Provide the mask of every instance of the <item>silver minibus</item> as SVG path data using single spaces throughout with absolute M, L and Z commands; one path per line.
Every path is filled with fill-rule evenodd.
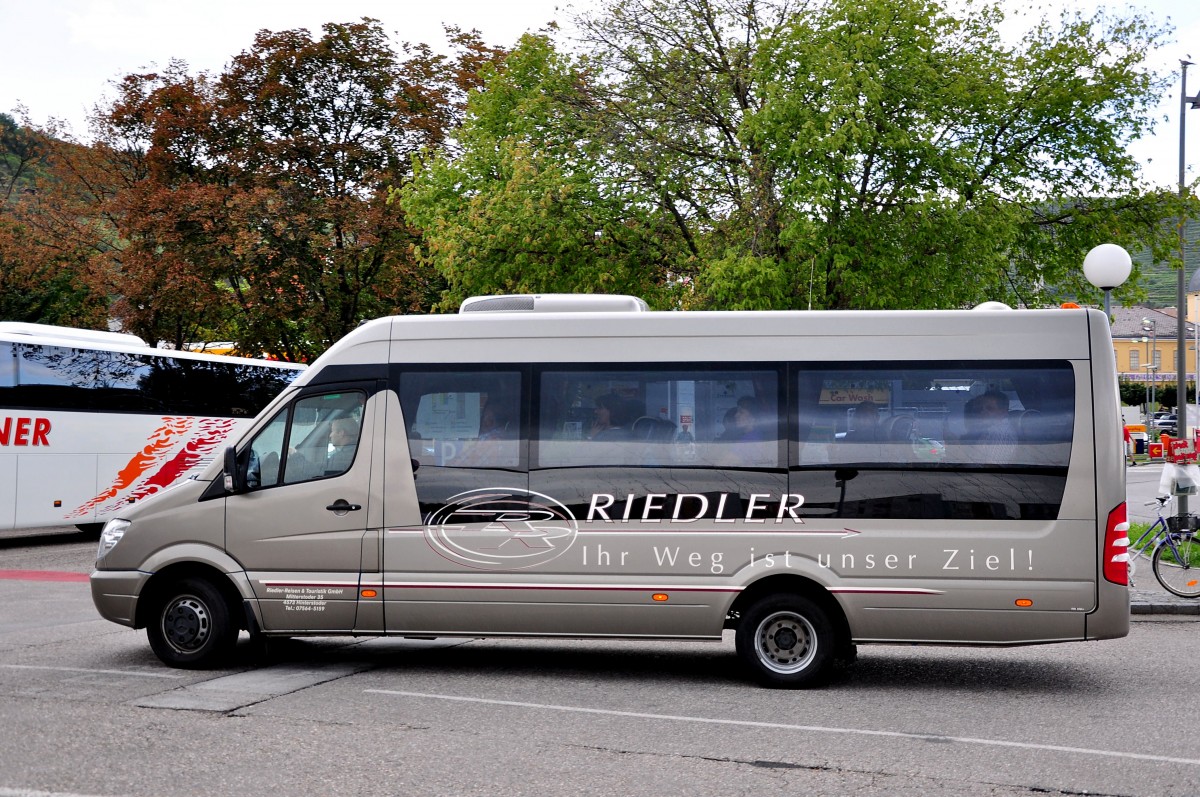
M 728 630 L 751 679 L 772 687 L 813 686 L 855 659 L 858 644 L 895 643 L 1007 646 L 1123 637 L 1129 628 L 1124 469 L 1115 367 L 1107 318 L 1095 309 L 866 312 L 651 312 L 631 297 L 547 295 L 478 298 L 456 315 L 386 317 L 359 326 L 302 373 L 201 476 L 134 506 L 106 524 L 91 580 L 94 602 L 105 619 L 146 631 L 154 653 L 171 667 L 215 667 L 228 659 L 242 630 L 257 638 L 327 635 L 610 638 L 719 641 Z

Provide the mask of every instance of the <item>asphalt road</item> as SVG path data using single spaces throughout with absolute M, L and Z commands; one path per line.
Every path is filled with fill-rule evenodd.
M 167 669 L 151 655 L 143 634 L 98 619 L 84 581 L 58 580 L 16 570 L 85 574 L 96 543 L 67 531 L 31 538 L 0 537 L 0 631 L 0 797 L 21 795 L 378 794 L 463 795 L 730 795 L 764 793 L 828 795 L 1200 794 L 1200 740 L 1195 735 L 1190 693 L 1191 664 L 1200 658 L 1200 628 L 1190 616 L 1137 619 L 1128 639 L 1004 650 L 864 646 L 850 675 L 820 691 L 766 691 L 742 681 L 729 639 L 725 644 L 573 641 L 301 640 L 277 647 L 265 663 L 245 658 L 229 670 L 199 673 Z

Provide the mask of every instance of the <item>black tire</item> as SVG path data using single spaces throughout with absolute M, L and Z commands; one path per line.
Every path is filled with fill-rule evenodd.
M 812 601 L 800 595 L 784 594 L 770 596 L 759 600 L 744 614 L 736 632 L 736 650 L 753 678 L 761 685 L 773 688 L 804 688 L 822 683 L 831 675 L 838 646 L 833 625 L 825 611 Z
M 220 666 L 227 660 L 237 641 L 239 628 L 233 621 L 228 603 L 219 590 L 207 580 L 196 578 L 186 578 L 157 593 L 147 628 L 148 639 L 151 647 L 160 660 L 172 667 L 187 669 L 207 669 Z
M 1152 568 L 1155 576 L 1163 587 L 1173 594 L 1187 598 L 1200 598 L 1200 541 L 1190 534 L 1172 538 L 1179 555 L 1179 560 L 1169 545 L 1161 543 L 1156 547 L 1152 559 Z

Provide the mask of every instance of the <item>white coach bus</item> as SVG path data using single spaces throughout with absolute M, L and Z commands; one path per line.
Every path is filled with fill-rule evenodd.
M 107 620 L 147 630 L 152 649 L 167 665 L 209 667 L 227 658 L 242 628 L 253 636 L 344 635 L 558 637 L 719 640 L 728 629 L 751 676 L 768 687 L 816 684 L 868 643 L 1016 645 L 1123 637 L 1128 631 L 1125 492 L 1116 378 L 1107 318 L 1090 310 L 886 312 L 648 312 L 636 298 L 551 296 L 481 297 L 453 316 L 379 318 L 348 334 L 296 380 L 199 479 L 137 506 L 106 524 L 91 581 L 94 603 Z
M 227 438 L 241 429 L 291 382 L 303 367 L 282 363 L 154 349 L 134 335 L 0 321 L 0 528 L 28 528 L 72 524 L 98 530 L 103 522 L 130 503 L 157 493 L 179 480 L 198 473 L 219 457 Z

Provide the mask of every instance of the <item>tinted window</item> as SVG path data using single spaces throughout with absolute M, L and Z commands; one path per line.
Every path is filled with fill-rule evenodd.
M 805 495 L 803 514 L 844 517 L 1045 519 L 1056 517 L 1065 486 L 1074 420 L 1074 373 L 1068 362 L 1030 365 L 1019 363 L 955 364 L 861 364 L 839 368 L 799 369 L 796 377 L 797 441 L 790 491 Z
M 9 394 L 16 383 L 15 344 L 0 343 L 0 395 Z
M 298 370 L 232 362 L 183 360 L 166 355 L 120 352 L 27 344 L 5 344 L 0 366 L 0 402 L 7 406 L 53 409 L 230 417 L 253 417 L 299 374 Z
M 349 470 L 355 459 L 361 433 L 361 421 L 366 395 L 357 391 L 342 392 L 305 396 L 281 411 L 259 431 L 243 454 L 247 464 L 247 483 L 250 488 L 266 488 L 281 484 L 291 484 L 338 476 Z
M 528 437 L 523 424 L 522 374 L 516 370 L 481 366 L 476 370 L 403 371 L 399 378 L 401 403 L 406 423 L 410 455 L 418 464 L 416 487 L 422 513 L 426 515 L 440 508 L 450 497 L 469 490 L 484 488 L 526 488 L 525 461 Z
M 738 506 L 748 503 L 752 494 L 782 495 L 785 491 L 785 419 L 778 372 L 767 368 L 739 369 L 726 366 L 708 368 L 693 366 L 604 366 L 543 369 L 540 374 L 536 414 L 539 432 L 529 488 L 563 502 L 582 520 L 603 504 L 610 519 L 659 520 L 679 511 L 698 517 L 712 517 L 723 508 L 726 517 L 738 516 Z M 682 509 L 681 501 L 696 504 Z

